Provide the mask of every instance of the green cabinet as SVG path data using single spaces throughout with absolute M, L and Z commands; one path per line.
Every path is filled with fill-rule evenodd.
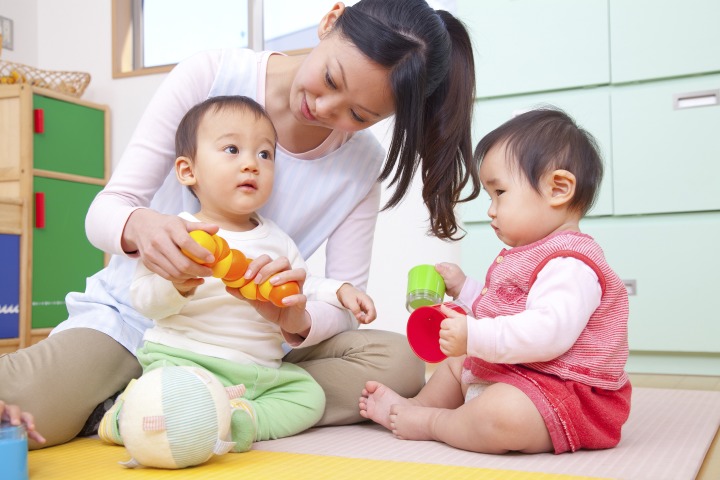
M 611 61 L 612 83 L 621 83 L 720 71 L 720 55 L 717 50 L 720 43 L 720 29 L 717 22 L 720 17 L 720 3 L 716 0 L 668 0 L 661 2 L 654 0 L 609 0 L 610 17 Z
M 468 26 L 473 44 L 476 69 L 476 81 L 477 97 L 482 98 L 522 93 L 562 89 L 590 85 L 605 84 L 609 82 L 609 50 L 608 9 L 607 0 L 481 0 L 457 0 L 457 11 L 459 18 Z
M 2 85 L 0 89 L 0 201 L 0 234 L 18 235 L 20 274 L 13 280 L 19 287 L 19 325 L 17 338 L 0 339 L 0 352 L 28 346 L 47 335 L 52 328 L 68 317 L 64 299 L 67 292 L 85 290 L 85 279 L 104 267 L 105 255 L 90 244 L 85 235 L 85 218 L 89 205 L 107 181 L 109 158 L 108 152 L 109 112 L 107 107 L 26 85 Z
M 720 75 L 716 74 L 612 87 L 612 144 L 614 164 L 614 185 L 615 213 L 621 215 L 720 210 L 720 139 L 718 135 L 720 124 Z
M 68 291 L 84 291 L 86 278 L 102 268 L 105 254 L 90 244 L 86 238 L 84 225 L 85 215 L 90 204 L 102 187 L 93 184 L 39 177 L 35 177 L 34 184 L 35 192 L 43 194 L 45 205 L 45 220 L 43 228 L 36 226 L 33 234 L 32 303 L 32 328 L 52 328 L 67 317 L 64 299 Z

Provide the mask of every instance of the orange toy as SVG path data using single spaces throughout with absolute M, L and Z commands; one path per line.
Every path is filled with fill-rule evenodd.
M 251 300 L 268 301 L 279 307 L 285 307 L 281 300 L 288 296 L 301 293 L 298 283 L 293 281 L 280 285 L 272 286 L 269 279 L 259 285 L 243 277 L 252 260 L 245 257 L 243 253 L 236 249 L 229 248 L 227 241 L 218 235 L 211 235 L 201 230 L 190 231 L 190 236 L 200 245 L 211 253 L 215 258 L 214 262 L 206 263 L 183 249 L 182 252 L 189 258 L 197 263 L 210 267 L 213 272 L 213 276 L 219 278 L 229 287 L 238 288 L 241 295 Z

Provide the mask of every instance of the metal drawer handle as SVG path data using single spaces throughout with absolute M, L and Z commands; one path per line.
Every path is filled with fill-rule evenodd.
M 673 95 L 673 108 L 676 110 L 709 106 L 717 106 L 720 102 L 720 89 L 714 89 L 716 90 L 711 90 L 692 92 Z

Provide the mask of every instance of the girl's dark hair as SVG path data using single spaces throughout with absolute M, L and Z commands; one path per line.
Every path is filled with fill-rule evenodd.
M 395 105 L 394 130 L 386 162 L 380 176 L 381 181 L 390 178 L 395 189 L 384 210 L 397 205 L 409 190 L 415 172 L 420 169 L 423 184 L 422 198 L 430 213 L 430 232 L 441 239 L 456 240 L 459 227 L 454 208 L 457 203 L 474 199 L 480 192 L 478 168 L 472 157 L 471 130 L 472 109 L 475 93 L 474 61 L 471 42 L 465 26 L 450 13 L 430 8 L 425 0 L 362 0 L 356 4 L 346 8 L 335 24 L 335 29 L 374 62 L 390 70 L 390 80 Z M 465 198 L 460 197 L 469 180 L 472 186 Z
M 192 107 L 183 117 L 176 131 L 175 141 L 176 157 L 184 156 L 194 160 L 197 152 L 197 143 L 198 145 L 197 133 L 200 123 L 207 112 L 212 110 L 216 112 L 226 109 L 233 108 L 242 111 L 248 111 L 255 114 L 256 119 L 265 118 L 273 126 L 273 130 L 275 130 L 273 123 L 263 107 L 253 99 L 243 96 L 236 95 L 234 96 L 220 96 L 212 97 Z M 278 135 L 275 131 L 275 139 Z
M 603 165 L 596 140 L 590 133 L 578 126 L 570 116 L 558 108 L 548 106 L 526 112 L 509 120 L 482 138 L 476 147 L 474 155 L 479 165 L 489 150 L 497 145 L 505 144 L 507 160 L 538 192 L 541 178 L 546 174 L 558 169 L 568 170 L 576 177 L 575 193 L 568 207 L 585 215 L 595 202 L 603 174 Z

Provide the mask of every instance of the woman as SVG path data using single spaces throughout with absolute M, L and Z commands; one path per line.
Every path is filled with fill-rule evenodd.
M 416 169 L 421 171 L 424 200 L 430 212 L 430 231 L 439 238 L 453 239 L 459 230 L 453 209 L 469 179 L 473 185 L 469 199 L 478 195 L 477 167 L 472 162 L 470 123 L 474 89 L 474 71 L 471 44 L 464 26 L 448 12 L 432 10 L 424 0 L 364 0 L 349 8 L 337 2 L 319 23 L 320 44 L 304 57 L 239 49 L 201 53 L 181 63 L 171 72 L 150 103 L 108 185 L 90 206 L 85 227 L 92 244 L 114 255 L 108 267 L 89 279 L 85 292 L 67 295 L 69 318 L 41 343 L 0 359 L 0 398 L 32 412 L 49 446 L 75 438 L 95 408 L 102 413 L 102 403 L 142 372 L 134 353 L 150 323 L 130 306 L 128 288 L 138 258 L 151 270 L 174 282 L 211 275 L 210 270 L 189 260 L 179 249 L 204 255 L 187 233 L 199 228 L 215 234 L 218 226 L 186 222 L 175 215 L 181 211 L 197 211 L 196 199 L 177 184 L 172 173 L 175 129 L 185 112 L 210 96 L 237 94 L 252 97 L 266 108 L 278 132 L 274 194 L 260 213 L 272 219 L 293 238 L 306 259 L 326 241 L 326 277 L 340 279 L 363 290 L 367 284 L 373 237 L 380 197 L 380 181 L 389 179 L 396 189 L 385 208 L 396 205 L 406 194 Z M 357 410 L 357 396 L 367 379 L 378 379 L 404 395 L 413 396 L 424 384 L 424 365 L 412 355 L 403 336 L 389 332 L 359 329 L 353 317 L 319 298 L 310 298 L 307 307 L 314 319 L 309 335 L 283 359 L 304 367 L 324 388 L 328 404 L 319 425 L 347 424 L 363 420 Z M 394 114 L 394 131 L 387 159 L 368 127 Z M 287 266 L 260 256 L 252 267 L 257 283 Z

